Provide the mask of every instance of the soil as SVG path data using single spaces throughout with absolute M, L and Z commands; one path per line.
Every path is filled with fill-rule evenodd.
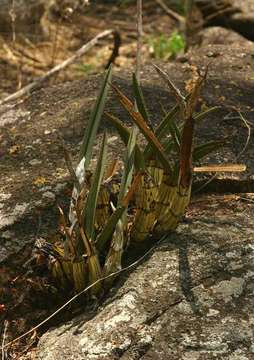
M 15 33 L 16 39 L 15 43 L 10 36 L 0 37 L 1 48 L 0 52 L 1 58 L 0 67 L 1 91 L 11 93 L 30 82 L 35 78 L 42 75 L 54 66 L 65 60 L 83 45 L 99 33 L 107 29 L 113 29 L 119 31 L 121 38 L 120 54 L 115 63 L 120 68 L 129 67 L 135 65 L 136 39 L 136 6 L 134 2 L 124 5 L 92 2 L 90 6 L 79 12 L 74 12 L 72 16 L 66 19 L 62 18 L 52 17 L 45 13 L 41 20 L 40 26 L 43 30 L 44 37 L 39 33 L 37 27 L 26 33 Z M 107 63 L 112 51 L 113 41 L 109 39 L 105 39 L 87 53 L 75 64 L 63 71 L 55 78 L 50 81 L 51 84 L 77 79 L 82 79 L 92 73 L 97 73 L 103 70 Z M 154 37 L 160 34 L 170 35 L 176 24 L 160 7 L 156 6 L 152 0 L 148 0 L 144 4 L 143 12 L 144 22 L 144 35 L 145 43 L 143 51 L 145 60 L 151 59 L 148 41 L 149 38 Z
M 6 342 L 26 331 L 43 319 L 64 301 L 40 273 L 33 273 L 24 265 L 31 257 L 32 244 L 37 236 L 51 239 L 58 236 L 58 218 L 57 203 L 67 210 L 72 186 L 64 163 L 61 145 L 62 138 L 70 150 L 75 162 L 89 112 L 94 102 L 102 74 L 96 75 L 105 65 L 109 56 L 111 45 L 106 41 L 82 59 L 93 67 L 86 74 L 78 72 L 75 65 L 62 73 L 58 78 L 19 104 L 8 104 L 1 108 L 0 129 L 1 213 L 0 283 L 2 288 L 0 304 L 0 320 L 8 320 L 8 325 Z M 192 74 L 193 64 L 202 69 L 209 63 L 209 76 L 200 101 L 200 107 L 221 105 L 221 109 L 209 116 L 207 121 L 198 129 L 197 138 L 212 140 L 226 136 L 230 138 L 228 146 L 222 151 L 205 160 L 209 162 L 242 162 L 247 164 L 247 171 L 242 174 L 217 174 L 215 179 L 203 188 L 203 192 L 239 193 L 254 192 L 253 118 L 254 104 L 253 99 L 254 47 L 252 43 L 239 37 L 239 42 L 229 46 L 223 45 L 207 45 L 198 49 L 191 49 L 189 53 L 179 57 L 177 61 L 164 64 L 159 61 L 159 65 L 167 70 L 174 82 L 183 90 Z M 11 63 L 0 64 L 3 93 L 15 91 L 15 84 L 22 78 L 22 86 L 36 76 L 43 74 L 51 65 L 62 61 L 98 32 L 107 28 L 120 27 L 123 45 L 116 65 L 114 81 L 131 97 L 130 77 L 135 58 L 135 5 L 121 8 L 101 5 L 90 10 L 71 23 L 62 23 L 57 25 L 57 49 L 53 57 L 52 43 L 37 42 L 34 56 L 40 59 L 40 69 L 36 72 L 34 66 L 26 67 L 26 58 L 22 59 L 23 68 L 18 65 L 17 58 Z M 153 125 L 157 124 L 162 113 L 157 107 L 161 103 L 167 110 L 173 105 L 173 100 L 150 65 L 145 65 L 142 70 L 142 83 L 153 120 Z M 148 37 L 161 32 L 170 33 L 175 24 L 158 6 L 155 11 L 151 1 L 146 1 L 144 9 L 145 33 Z M 35 345 L 39 335 L 49 327 L 57 324 L 58 320 L 69 320 L 75 310 L 71 310 L 62 315 L 23 341 L 17 343 L 9 350 L 9 356 L 18 359 L 22 352 Z M 110 156 L 121 156 L 123 146 L 113 130 L 104 119 L 94 154 L 94 161 L 98 152 L 102 130 L 107 128 L 110 134 Z M 129 125 L 129 120 L 111 92 L 107 106 L 111 112 L 116 113 Z M 211 176 L 196 177 L 195 191 L 204 185 Z M 152 61 L 148 45 L 144 45 L 144 63 Z M 26 49 L 21 39 L 16 45 L 18 49 Z M 51 38 L 56 34 L 56 27 L 54 23 Z M 240 111 L 246 121 L 240 120 L 238 111 Z M 29 44 L 30 50 L 35 48 Z M 189 217 L 193 213 L 191 207 Z M 3 325 L 0 330 L 3 334 Z

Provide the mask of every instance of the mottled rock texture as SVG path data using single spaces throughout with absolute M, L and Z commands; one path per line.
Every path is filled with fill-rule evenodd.
M 90 359 L 97 360 L 106 359 L 111 360 L 156 359 L 251 359 L 254 355 L 253 349 L 254 333 L 253 301 L 254 259 L 254 226 L 252 220 L 253 205 L 246 206 L 244 200 L 236 197 L 231 199 L 211 197 L 201 199 L 191 206 L 189 222 L 181 225 L 176 233 L 171 235 L 153 251 L 151 255 L 131 273 L 127 276 L 123 285 L 98 311 L 92 319 L 87 320 L 88 314 L 84 314 L 70 322 L 48 332 L 41 338 L 38 347 L 38 360 Z
M 197 199 L 195 194 L 188 213 L 187 222 L 182 224 L 176 234 L 172 234 L 141 264 L 132 272 L 121 278 L 123 283 L 95 315 L 85 314 L 70 322 L 50 331 L 43 336 L 38 347 L 38 360 L 89 359 L 228 359 L 250 359 L 253 355 L 253 254 L 253 197 L 249 193 L 253 193 L 254 185 L 253 99 L 254 46 L 247 42 L 242 46 L 211 45 L 190 52 L 178 62 L 161 65 L 175 83 L 183 90 L 192 73 L 192 64 L 203 70 L 210 63 L 207 81 L 201 96 L 201 107 L 220 105 L 220 109 L 197 127 L 197 138 L 202 141 L 227 138 L 227 147 L 205 159 L 203 163 L 216 162 L 244 162 L 247 166 L 247 172 L 238 174 L 218 174 L 204 189 L 219 192 L 242 193 L 239 197 L 208 197 Z M 61 149 L 61 137 L 71 150 L 75 161 L 84 129 L 101 80 L 101 76 L 92 76 L 86 81 L 81 80 L 45 88 L 36 92 L 25 102 L 13 108 L 11 104 L 1 108 L 0 131 L 1 140 L 0 229 L 0 259 L 12 267 L 17 253 L 29 257 L 36 235 L 45 236 L 57 226 L 57 210 L 55 202 L 61 200 L 68 176 Z M 174 101 L 152 67 L 147 65 L 142 71 L 141 78 L 153 124 L 157 123 L 162 114 L 160 103 L 169 110 Z M 131 75 L 128 71 L 120 73 L 116 71 L 114 81 L 131 97 Z M 121 118 L 127 123 L 131 122 L 111 92 L 106 108 Z M 122 146 L 105 118 L 102 127 L 111 130 L 110 156 L 121 153 Z M 195 177 L 195 189 L 199 188 L 210 176 Z M 98 153 L 97 145 L 94 156 Z

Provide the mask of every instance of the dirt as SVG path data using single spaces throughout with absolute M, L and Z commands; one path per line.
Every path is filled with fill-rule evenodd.
M 136 7 L 135 3 L 116 5 L 91 2 L 90 6 L 86 6 L 80 11 L 74 11 L 70 17 L 65 18 L 53 17 L 46 11 L 39 25 L 40 29 L 34 28 L 27 32 L 15 32 L 15 36 L 10 34 L 0 37 L 1 48 L 0 52 L 1 58 L 0 66 L 1 72 L 1 89 L 4 98 L 5 92 L 11 93 L 30 82 L 35 78 L 42 75 L 54 66 L 65 60 L 92 38 L 106 29 L 113 29 L 119 31 L 121 38 L 120 54 L 116 61 L 118 67 L 126 67 L 133 66 L 135 62 L 136 44 Z M 91 73 L 98 73 L 105 67 L 111 54 L 113 43 L 112 39 L 104 39 L 86 54 L 75 64 L 63 71 L 55 78 L 51 80 L 51 84 L 77 79 L 82 79 Z M 148 0 L 144 4 L 143 10 L 144 24 L 144 59 L 151 59 L 148 39 L 163 33 L 169 36 L 176 24 L 160 7 L 156 6 L 152 0 Z

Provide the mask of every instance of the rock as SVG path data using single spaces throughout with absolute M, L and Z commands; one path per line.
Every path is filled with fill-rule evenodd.
M 43 198 L 44 199 L 52 203 L 53 202 L 55 201 L 55 194 L 49 191 L 45 191 L 47 192 L 44 192 L 42 196 Z
M 212 26 L 214 27 L 210 27 L 206 28 L 200 32 L 200 37 L 201 35 L 202 43 L 201 41 L 202 46 L 207 45 L 205 46 L 212 44 L 219 44 L 223 45 L 228 44 L 226 45 L 238 43 L 249 45 L 252 45 L 252 43 L 244 38 L 244 37 L 238 34 L 237 32 L 217 26 Z
M 245 16 L 253 14 L 254 10 L 254 4 L 252 0 L 231 0 L 232 5 L 236 8 L 240 9 L 241 13 L 247 15 Z
M 7 226 L 13 225 L 16 221 L 20 220 L 21 217 L 24 216 L 29 207 L 29 205 L 28 203 L 24 203 L 22 204 L 16 204 L 16 206 L 12 209 L 8 209 L 10 210 L 6 212 L 2 209 L 1 208 L 0 215 L 0 229 L 4 228 Z
M 233 30 L 243 36 L 249 40 L 254 41 L 254 4 L 252 0 L 217 0 L 208 2 L 205 0 L 196 0 L 196 4 L 199 8 L 203 15 L 205 21 L 204 22 L 205 26 L 221 26 Z
M 254 28 L 253 30 L 254 22 L 254 4 L 252 0 L 232 0 L 233 5 L 234 5 L 239 8 L 240 8 L 241 11 L 236 13 L 231 16 L 229 23 L 229 27 L 240 33 L 240 34 L 253 41 L 254 39 Z
M 74 358 L 78 360 L 97 360 L 168 359 L 249 359 L 253 357 L 254 325 L 252 313 L 254 289 L 252 285 L 254 278 L 254 249 L 253 244 L 254 228 L 251 215 L 254 209 L 254 203 L 250 207 L 243 203 L 228 204 L 214 197 L 220 210 L 217 214 L 207 202 L 202 205 L 192 205 L 191 214 L 195 214 L 188 223 L 180 226 L 176 234 L 171 235 L 153 251 L 150 257 L 124 278 L 123 285 L 113 291 L 113 295 L 100 307 L 95 315 L 85 313 L 67 323 L 50 330 L 42 336 L 38 344 L 37 355 L 39 360 L 69 359 Z M 234 252 L 234 259 L 243 264 L 242 270 L 235 270 L 230 266 L 231 258 L 225 255 Z M 245 208 L 245 217 L 241 216 Z M 222 212 L 225 217 L 221 218 Z
M 1 126 L 8 124 L 20 122 L 25 118 L 26 120 L 29 119 L 30 113 L 21 109 L 12 109 L 12 106 L 10 105 L 7 105 L 3 106 L 3 113 L 1 114 L 0 125 Z

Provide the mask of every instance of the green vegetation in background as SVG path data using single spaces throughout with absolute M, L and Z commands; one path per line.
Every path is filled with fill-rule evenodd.
M 78 71 L 87 75 L 88 74 L 89 74 L 94 70 L 94 66 L 91 64 L 80 63 L 76 68 L 77 70 Z
M 168 60 L 170 58 L 175 58 L 177 54 L 178 54 L 182 51 L 184 51 L 185 45 L 185 41 L 183 35 L 181 34 L 177 31 L 173 31 L 173 32 L 170 37 L 167 36 L 163 34 L 159 35 L 161 36 L 153 37 L 148 39 L 148 43 L 150 46 L 153 54 L 156 59 Z

